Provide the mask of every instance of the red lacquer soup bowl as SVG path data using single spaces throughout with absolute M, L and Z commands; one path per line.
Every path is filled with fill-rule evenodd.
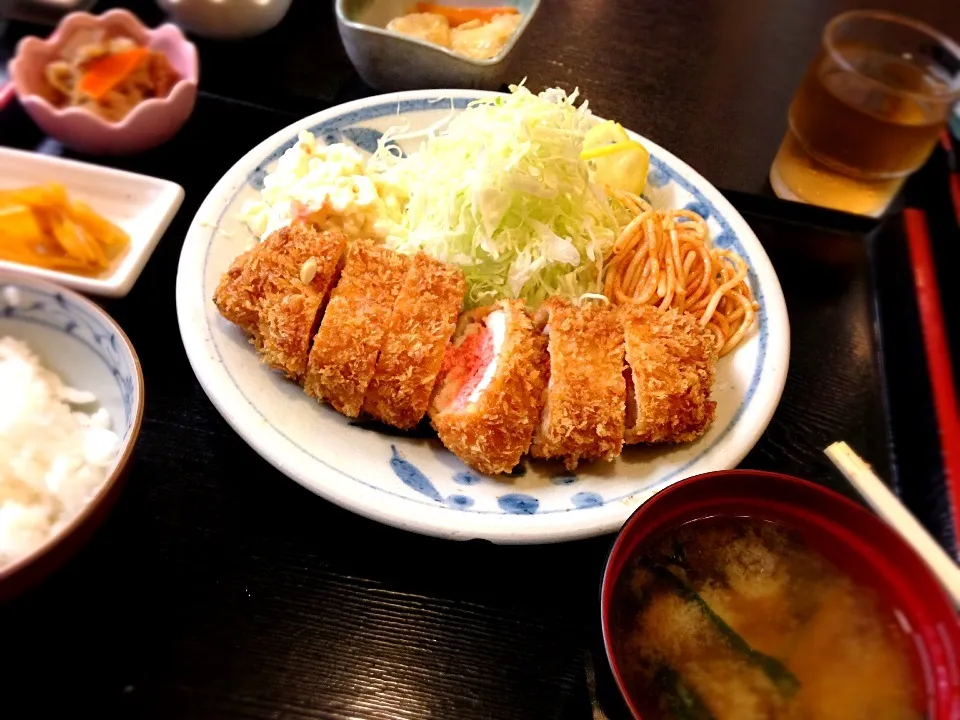
M 927 719 L 932 720 L 958 720 L 960 713 L 960 622 L 951 602 L 923 561 L 889 526 L 861 506 L 824 487 L 786 475 L 745 470 L 736 470 L 697 475 L 661 491 L 638 509 L 623 526 L 611 550 L 604 573 L 601 600 L 601 622 L 607 657 L 620 691 L 635 718 L 641 718 L 640 704 L 626 684 L 623 659 L 617 656 L 615 610 L 615 591 L 620 577 L 643 541 L 686 523 L 709 518 L 741 517 L 774 522 L 798 533 L 806 545 L 825 557 L 859 584 L 872 588 L 879 600 L 892 610 L 903 632 L 915 648 L 914 665 Z

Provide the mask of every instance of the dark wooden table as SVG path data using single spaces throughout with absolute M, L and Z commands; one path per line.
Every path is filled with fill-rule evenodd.
M 217 179 L 249 148 L 296 117 L 369 92 L 356 77 L 340 47 L 329 4 L 299 0 L 281 27 L 258 39 L 238 44 L 201 42 L 202 91 L 195 115 L 174 142 L 141 156 L 94 160 L 174 180 L 186 188 L 185 203 L 129 297 L 103 304 L 127 331 L 140 355 L 146 379 L 146 413 L 128 484 L 113 515 L 79 556 L 43 586 L 0 609 L 0 716 L 14 718 L 69 716 L 168 718 L 589 718 L 588 669 L 596 664 L 601 696 L 611 717 L 621 716 L 604 685 L 604 660 L 597 647 L 599 578 L 611 537 L 542 547 L 500 547 L 479 541 L 456 544 L 383 527 L 339 509 L 284 478 L 246 446 L 218 415 L 195 380 L 180 343 L 174 304 L 174 280 L 182 239 L 197 207 Z M 825 21 L 852 1 L 773 3 L 763 0 L 658 3 L 544 0 L 521 65 L 531 86 L 579 85 L 599 113 L 619 120 L 677 153 L 722 188 L 764 193 L 767 170 L 783 131 L 786 107 Z M 829 228 L 787 227 L 757 215 L 748 215 L 776 266 L 788 300 L 794 352 L 784 397 L 768 431 L 742 465 L 797 474 L 844 489 L 819 450 L 833 439 L 846 438 L 883 472 L 889 471 L 888 437 L 877 365 L 869 269 L 862 236 Z M 0 113 L 0 143 L 62 153 L 13 105 Z M 960 37 L 960 11 L 939 0 L 918 0 L 902 7 Z M 0 39 L 0 58 L 25 33 L 39 29 L 12 22 Z M 152 3 L 138 3 L 137 10 L 150 23 L 161 19 Z M 834 249 L 826 259 L 809 249 L 818 245 Z

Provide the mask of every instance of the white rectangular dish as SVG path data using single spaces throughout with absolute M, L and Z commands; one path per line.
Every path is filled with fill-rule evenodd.
M 123 297 L 129 292 L 183 200 L 184 192 L 182 187 L 170 181 L 47 155 L 0 147 L 0 191 L 57 181 L 64 186 L 71 197 L 82 201 L 126 231 L 130 237 L 130 246 L 118 263 L 100 276 L 86 276 L 35 267 L 15 262 L 0 260 L 0 268 L 52 281 L 87 294 L 111 297 Z

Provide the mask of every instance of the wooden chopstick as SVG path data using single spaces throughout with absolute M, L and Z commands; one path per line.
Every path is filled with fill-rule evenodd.
M 960 608 L 960 568 L 956 564 L 874 472 L 864 460 L 844 442 L 835 442 L 823 451 L 876 513 L 901 536 L 926 563 L 950 595 L 956 605 Z

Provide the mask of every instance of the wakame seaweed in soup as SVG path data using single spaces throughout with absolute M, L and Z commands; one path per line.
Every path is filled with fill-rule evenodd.
M 614 646 L 630 695 L 645 719 L 708 720 L 796 719 L 815 720 L 914 720 L 924 717 L 922 695 L 916 681 L 913 656 L 891 610 L 880 604 L 873 590 L 860 586 L 786 528 L 773 523 L 743 518 L 713 518 L 691 522 L 643 542 L 618 583 L 614 616 Z

